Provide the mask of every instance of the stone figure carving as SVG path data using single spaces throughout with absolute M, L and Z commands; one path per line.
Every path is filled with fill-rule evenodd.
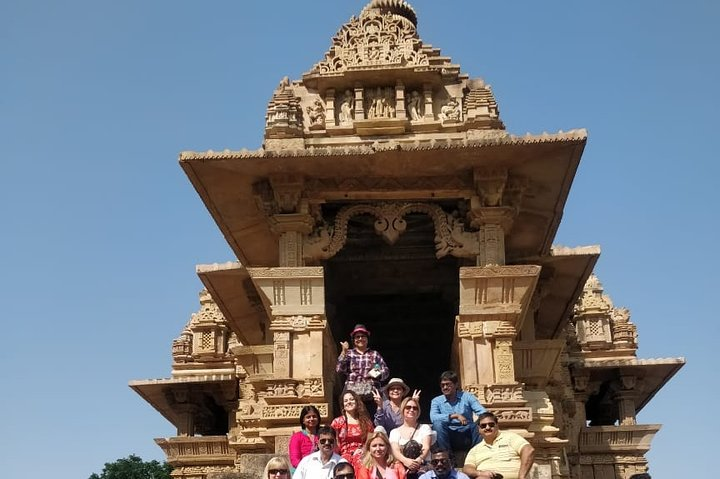
M 340 125 L 351 125 L 353 121 L 353 114 L 354 110 L 353 105 L 353 100 L 354 100 L 352 92 L 350 90 L 346 90 L 342 98 L 340 106 L 339 117 L 339 121 Z
M 460 121 L 460 109 L 459 104 L 457 100 L 452 97 L 441 109 L 439 116 L 441 121 Z
M 315 99 L 312 106 L 307 107 L 306 110 L 310 119 L 311 126 L 320 125 L 324 126 L 325 122 L 325 109 L 323 104 L 320 99 Z
M 384 118 L 395 118 L 395 101 L 392 87 L 388 87 L 383 90 L 381 87 L 378 87 L 375 92 L 368 91 L 367 96 L 367 119 Z
M 422 120 L 423 116 L 422 106 L 423 108 L 422 98 L 418 91 L 413 91 L 408 99 L 407 104 L 407 108 L 410 117 L 412 121 L 417 121 Z

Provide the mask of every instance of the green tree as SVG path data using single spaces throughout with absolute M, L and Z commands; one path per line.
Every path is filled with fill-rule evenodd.
M 120 459 L 114 462 L 105 464 L 101 474 L 93 473 L 88 479 L 171 479 L 171 475 L 172 467 L 166 463 L 161 463 L 155 460 L 147 462 L 143 461 L 140 457 L 132 454 L 126 458 Z

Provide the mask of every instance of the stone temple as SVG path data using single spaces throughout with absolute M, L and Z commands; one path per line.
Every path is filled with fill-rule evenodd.
M 449 368 L 459 372 L 462 387 L 500 417 L 503 427 L 523 434 L 536 449 L 535 478 L 625 479 L 648 470 L 645 455 L 660 424 L 637 424 L 636 415 L 684 364 L 683 358 L 638 359 L 637 332 L 627 309 L 615 307 L 592 271 L 601 252 L 595 245 L 571 248 L 552 245 L 586 141 L 585 130 L 517 136 L 506 131 L 491 87 L 481 79 L 468 77 L 448 56 L 420 40 L 414 8 L 402 0 L 374 0 L 339 29 L 327 52 L 298 80 L 282 79 L 268 103 L 263 147 L 256 151 L 182 152 L 179 162 L 239 261 L 196 267 L 203 286 L 199 307 L 173 342 L 171 378 L 133 381 L 129 385 L 178 429 L 175 437 L 157 439 L 178 479 L 257 477 L 269 454 L 286 453 L 288 438 L 297 428 L 301 407 L 316 404 L 326 423 L 337 413 L 337 398 L 342 382 L 333 371 L 339 346 L 356 323 L 365 323 L 372 332 L 370 347 L 383 353 L 393 375 L 423 391 L 424 412 L 438 390 L 438 374 Z

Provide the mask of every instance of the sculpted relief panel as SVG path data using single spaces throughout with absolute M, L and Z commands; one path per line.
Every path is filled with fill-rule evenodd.
M 436 257 L 441 258 L 448 255 L 459 257 L 474 257 L 478 254 L 479 246 L 476 233 L 465 231 L 463 222 L 457 219 L 451 214 L 445 212 L 437 205 L 421 203 L 382 203 L 377 205 L 369 204 L 354 205 L 343 207 L 336 216 L 333 226 L 325 225 L 317 228 L 313 234 L 305 240 L 304 249 L 304 256 L 308 259 L 329 259 L 342 249 L 347 240 L 348 221 L 354 216 L 365 214 L 374 216 L 376 220 L 374 226 L 376 233 L 381 236 L 389 244 L 394 244 L 407 227 L 404 216 L 413 213 L 423 213 L 429 215 L 433 221 L 435 228 Z

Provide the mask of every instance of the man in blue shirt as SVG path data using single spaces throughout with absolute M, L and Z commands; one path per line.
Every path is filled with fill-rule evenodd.
M 468 450 L 481 441 L 479 432 L 474 422 L 473 413 L 479 415 L 486 411 L 474 395 L 464 391 L 458 390 L 458 375 L 453 371 L 444 371 L 440 377 L 440 387 L 443 394 L 432 399 L 430 409 L 430 417 L 433 429 L 437 434 L 437 447 L 446 450 Z

